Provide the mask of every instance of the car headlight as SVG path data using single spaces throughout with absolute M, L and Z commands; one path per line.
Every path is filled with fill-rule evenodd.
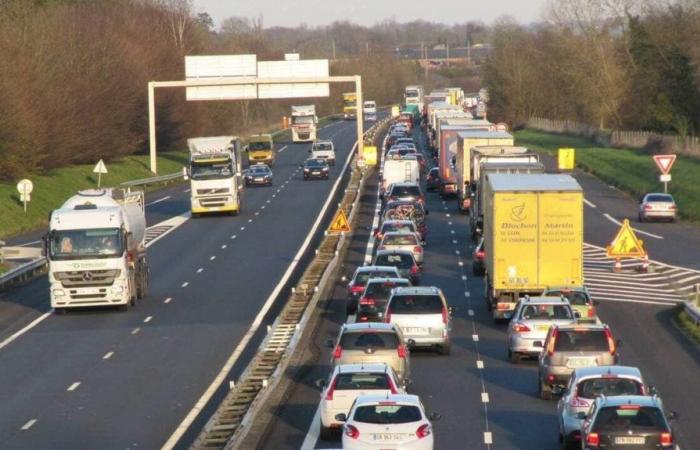
M 53 295 L 56 297 L 61 297 L 65 295 L 65 293 L 63 289 L 53 289 Z
M 330 170 L 327 168 L 329 167 L 325 167 L 321 170 L 326 171 Z
M 309 172 L 309 169 L 308 168 L 304 168 L 304 172 Z
M 121 286 L 114 286 L 110 288 L 110 292 L 113 294 L 118 295 L 123 293 L 124 292 L 124 288 Z

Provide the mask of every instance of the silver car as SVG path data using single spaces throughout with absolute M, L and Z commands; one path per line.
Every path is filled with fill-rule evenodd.
M 580 448 L 580 436 L 582 421 L 579 413 L 587 413 L 597 397 L 603 395 L 607 396 L 634 395 L 652 395 L 654 389 L 646 385 L 638 368 L 623 366 L 598 366 L 579 368 L 575 369 L 568 385 L 557 405 L 559 428 L 559 440 L 566 449 Z
M 422 242 L 420 237 L 417 233 L 400 231 L 402 232 L 388 232 L 383 235 L 378 247 L 379 250 L 405 250 L 412 253 L 416 262 L 420 266 L 422 266 L 424 258 Z
M 508 328 L 508 357 L 511 362 L 516 363 L 524 356 L 536 357 L 541 351 L 550 326 L 557 324 L 568 325 L 576 322 L 576 314 L 565 297 L 524 297 L 517 304 Z
M 384 313 L 385 322 L 397 324 L 410 347 L 437 347 L 442 354 L 449 354 L 451 347 L 450 333 L 451 329 L 451 313 L 443 292 L 438 287 L 401 287 L 393 289 Z
M 660 193 L 647 193 L 642 199 L 639 206 L 638 218 L 640 222 L 643 222 L 652 219 L 670 220 L 672 222 L 676 222 L 678 208 L 673 198 L 670 194 Z

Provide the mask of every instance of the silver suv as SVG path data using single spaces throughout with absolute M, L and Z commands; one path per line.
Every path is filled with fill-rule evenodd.
M 569 381 L 574 369 L 584 367 L 617 365 L 619 358 L 617 350 L 621 344 L 619 340 L 615 341 L 609 327 L 603 324 L 590 324 L 556 325 L 552 326 L 547 334 L 544 344 L 544 348 L 539 357 L 538 371 L 539 375 L 539 392 L 542 399 L 549 400 L 552 396 L 553 389 L 562 390 Z
M 412 253 L 416 262 L 420 266 L 422 266 L 424 259 L 423 248 L 420 236 L 416 233 L 412 232 L 386 232 L 379 243 L 378 250 L 405 250 Z
M 437 347 L 442 354 L 449 354 L 451 346 L 450 338 L 451 324 L 451 312 L 443 293 L 438 287 L 402 287 L 393 289 L 384 314 L 385 321 L 399 326 L 410 347 Z

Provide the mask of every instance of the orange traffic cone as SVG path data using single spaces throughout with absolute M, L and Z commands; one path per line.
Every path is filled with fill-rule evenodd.
M 622 271 L 622 267 L 620 258 L 616 258 L 615 261 L 613 269 L 613 272 L 618 273 L 619 273 Z

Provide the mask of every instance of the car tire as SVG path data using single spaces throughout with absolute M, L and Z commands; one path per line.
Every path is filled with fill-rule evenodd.
M 542 400 L 551 400 L 552 398 L 552 388 L 548 385 L 542 381 L 540 379 L 539 384 L 539 395 Z
M 441 345 L 439 348 L 439 353 L 442 355 L 450 355 L 451 351 L 451 344 L 448 343 L 448 344 Z
M 346 315 L 350 316 L 356 314 L 357 308 L 357 302 L 352 300 L 348 300 L 346 303 Z
M 518 364 L 521 360 L 521 359 L 520 355 L 514 352 L 512 352 L 509 348 L 508 350 L 508 360 L 513 364 Z
M 319 418 L 320 423 L 320 427 L 319 438 L 324 441 L 326 441 L 333 440 L 335 436 L 334 435 L 333 431 L 335 431 L 331 428 L 325 427 Z
M 638 216 L 638 221 L 641 223 L 645 222 L 645 221 L 644 217 L 640 214 Z

